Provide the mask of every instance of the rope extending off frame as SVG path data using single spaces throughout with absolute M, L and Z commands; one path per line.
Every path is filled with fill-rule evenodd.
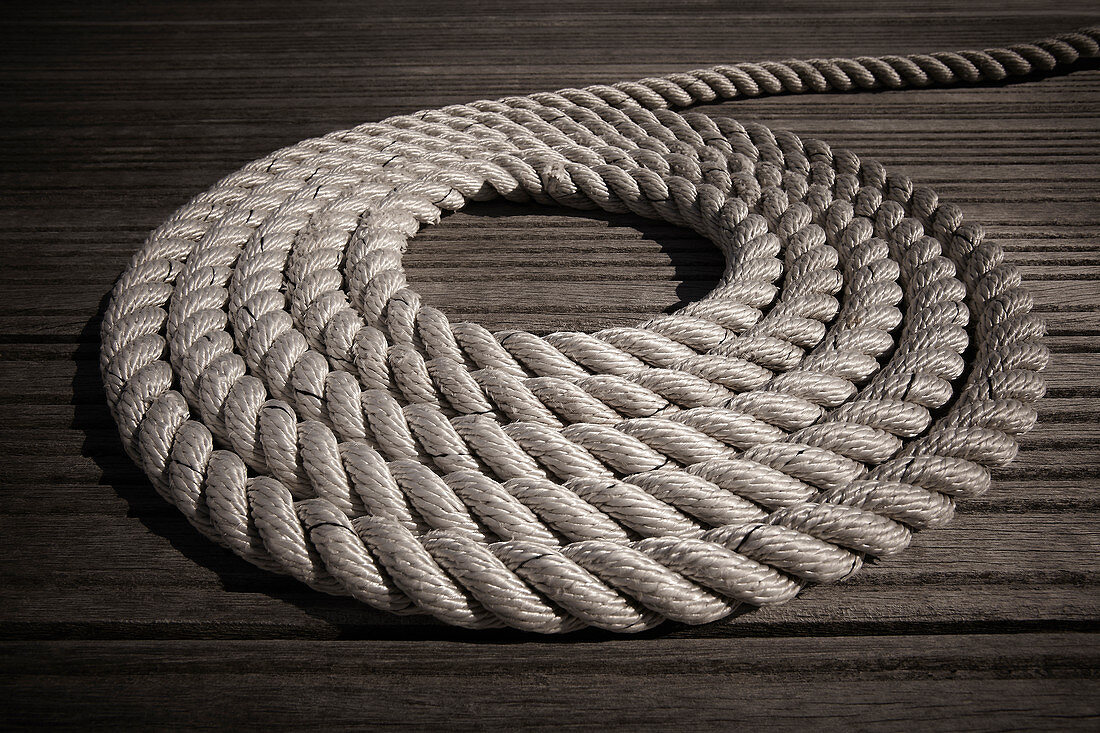
M 776 604 L 790 599 L 806 584 L 841 580 L 858 570 L 864 557 L 892 555 L 907 546 L 911 532 L 948 521 L 956 498 L 980 494 L 990 483 L 989 469 L 1015 457 L 1014 436 L 1032 427 L 1047 354 L 1029 296 L 999 247 L 932 191 L 822 142 L 727 119 L 671 111 L 700 103 L 770 94 L 968 84 L 1042 72 L 1098 54 L 1099 28 L 1029 44 L 961 53 L 735 64 L 651 79 L 426 110 L 308 140 L 250 164 L 199 195 L 154 232 L 117 283 L 102 326 L 101 366 L 107 397 L 126 449 L 162 494 L 201 532 L 256 565 L 388 611 L 426 613 L 453 625 L 562 632 L 586 626 L 636 632 L 668 619 L 695 624 L 722 618 L 739 604 Z M 408 287 L 400 262 L 408 237 L 469 201 L 495 198 L 634 214 L 691 228 L 723 250 L 728 265 L 708 296 L 634 327 L 542 336 L 451 322 Z

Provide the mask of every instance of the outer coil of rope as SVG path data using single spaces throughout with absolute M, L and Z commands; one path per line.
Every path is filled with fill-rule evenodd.
M 932 192 L 846 151 L 763 126 L 670 111 L 698 103 L 768 94 L 972 83 L 1032 73 L 1098 55 L 1099 28 L 1030 44 L 962 53 L 736 64 L 645 80 L 428 110 L 308 140 L 252 163 L 194 199 L 154 232 L 117 283 L 102 326 L 102 375 L 125 448 L 163 495 L 205 535 L 262 568 L 290 575 L 314 588 L 396 613 L 427 613 L 450 624 L 561 633 L 587 625 L 634 632 L 668 619 L 695 624 L 720 619 L 737 606 L 784 603 L 806 584 L 840 580 L 856 572 L 865 556 L 888 556 L 905 548 L 912 532 L 948 521 L 956 498 L 979 494 L 990 484 L 989 468 L 1014 458 L 1015 436 L 1033 425 L 1047 356 L 1029 296 L 999 247 Z M 451 322 L 407 286 L 400 262 L 409 236 L 469 201 L 493 198 L 629 213 L 686 226 L 715 242 L 728 259 L 721 281 L 705 298 L 631 328 L 539 336 Z

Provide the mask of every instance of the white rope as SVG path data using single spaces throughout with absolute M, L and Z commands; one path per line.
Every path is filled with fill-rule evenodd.
M 973 83 L 1041 71 L 1098 54 L 1099 30 L 1088 29 L 1059 38 L 984 52 L 737 64 L 652 79 L 427 110 L 308 140 L 254 162 L 199 195 L 154 232 L 115 287 L 102 327 L 101 372 L 125 448 L 161 492 L 204 534 L 257 565 L 388 611 L 428 613 L 452 625 L 561 632 L 587 625 L 634 632 L 668 619 L 699 624 L 723 617 L 740 603 L 773 604 L 791 599 L 805 583 L 837 581 L 857 571 L 864 556 L 892 555 L 907 546 L 911 531 L 947 522 L 956 498 L 985 490 L 990 467 L 1012 460 L 1016 436 L 1033 425 L 1047 356 L 1028 293 L 996 244 L 933 193 L 854 155 L 786 132 L 668 110 L 708 101 L 775 93 Z M 705 298 L 631 328 L 538 336 L 518 330 L 491 334 L 475 323 L 453 324 L 407 285 L 400 262 L 408 237 L 467 202 L 495 198 L 635 214 L 688 227 L 716 243 L 728 260 L 721 282 Z

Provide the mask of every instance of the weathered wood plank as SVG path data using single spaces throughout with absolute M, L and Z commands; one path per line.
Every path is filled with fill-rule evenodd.
M 459 639 L 475 642 L 530 640 L 519 632 L 467 631 L 447 627 L 425 616 L 395 616 L 373 610 L 349 599 L 325 597 L 288 579 L 278 582 L 228 574 L 223 585 L 197 583 L 150 588 L 125 586 L 102 588 L 97 582 L 77 589 L 81 592 L 62 596 L 53 585 L 38 591 L 30 587 L 9 603 L 0 638 L 29 639 L 187 639 L 390 638 Z M 1069 582 L 1037 585 L 1031 583 L 978 586 L 971 584 L 848 584 L 810 588 L 794 602 L 695 627 L 666 626 L 660 633 L 683 637 L 770 636 L 778 634 L 820 635 L 907 634 L 1080 631 L 1093 632 L 1099 609 L 1096 588 Z M 584 631 L 568 638 L 580 640 L 605 636 L 602 632 Z
M 825 677 L 838 673 L 859 680 L 891 680 L 919 670 L 930 679 L 958 678 L 963 671 L 983 675 L 1004 675 L 1003 658 L 1016 659 L 1013 677 L 1024 679 L 1078 676 L 1100 659 L 1100 647 L 1094 634 L 1058 633 L 1042 635 L 1014 634 L 918 636 L 914 637 L 869 636 L 840 639 L 821 637 L 735 638 L 712 640 L 655 637 L 641 649 L 630 639 L 610 639 L 598 645 L 543 645 L 530 641 L 502 647 L 441 640 L 436 646 L 441 655 L 454 659 L 448 674 L 455 676 L 490 674 L 504 678 L 541 667 L 544 673 L 571 675 L 590 672 L 625 675 L 634 663 L 671 675 L 720 675 L 733 677 Z M 233 659 L 233 675 L 271 674 L 305 659 L 326 657 L 329 674 L 357 677 L 375 674 L 410 676 L 429 672 L 430 661 L 415 653 L 415 642 L 379 640 L 368 646 L 360 641 L 228 641 L 219 643 L 169 640 L 158 642 L 120 640 L 110 644 L 92 641 L 54 641 L 0 642 L 0 674 L 23 673 L 69 677 L 97 676 L 104 667 L 121 676 L 140 674 L 149 662 L 164 662 L 179 676 L 198 676 L 224 671 L 227 665 L 216 657 L 219 649 Z
M 181 679 L 175 675 L 102 676 L 72 679 L 52 677 L 20 679 L 11 687 L 11 696 L 21 701 L 10 720 L 13 725 L 37 727 L 44 723 L 113 728 L 120 726 L 246 727 L 307 727 L 318 725 L 331 729 L 440 729 L 605 730 L 668 729 L 723 730 L 732 725 L 773 729 L 874 730 L 893 731 L 917 718 L 925 727 L 972 731 L 1002 731 L 1008 729 L 1095 730 L 1098 683 L 1090 679 L 925 681 L 915 675 L 910 680 L 868 686 L 836 681 L 756 681 L 746 684 L 718 675 L 671 677 L 654 670 L 618 676 L 593 673 L 567 680 L 532 672 L 506 678 L 440 676 L 430 672 L 415 677 L 302 675 L 296 666 L 281 674 L 262 674 L 239 681 L 221 674 Z M 264 707 L 256 711 L 256 700 L 264 700 Z
M 1011 514 L 962 512 L 949 526 L 918 534 L 904 554 L 878 560 L 869 583 L 964 582 L 972 576 L 977 584 L 1032 581 L 1047 583 L 1075 580 L 1084 583 L 1100 583 L 1100 514 L 1081 510 L 1069 516 L 1058 513 L 1033 511 Z M 176 585 L 182 581 L 176 566 L 191 565 L 190 561 L 165 552 L 160 567 L 150 567 L 147 552 L 166 545 L 163 538 L 148 537 L 149 528 L 134 520 L 105 517 L 102 513 L 78 514 L 74 512 L 66 515 L 0 516 L 0 525 L 8 535 L 23 538 L 19 544 L 7 547 L 6 556 L 13 562 L 7 576 L 12 582 L 31 583 L 43 572 L 50 573 L 54 584 L 101 582 L 112 577 L 147 586 Z M 182 518 L 158 518 L 158 527 L 190 531 Z M 83 553 L 96 553 L 96 563 L 80 562 Z M 65 547 L 49 552 L 60 536 L 66 538 Z M 857 576 L 849 584 L 860 583 Z
M 475 645 L 451 642 L 433 643 L 433 658 L 421 654 L 423 642 L 58 642 L 3 644 L 1 673 L 16 674 L 7 723 L 120 725 L 146 718 L 149 699 L 158 699 L 157 726 L 242 726 L 408 727 L 411 719 L 425 727 L 577 730 L 638 727 L 678 729 L 803 726 L 895 730 L 902 720 L 921 719 L 922 725 L 980 731 L 1056 724 L 1061 729 L 1090 729 L 1095 722 L 1098 683 L 1090 677 L 1100 654 L 1093 636 L 1084 634 L 691 640 L 651 639 L 640 652 L 636 640 L 583 645 Z M 254 708 L 257 698 L 269 702 L 263 711 Z

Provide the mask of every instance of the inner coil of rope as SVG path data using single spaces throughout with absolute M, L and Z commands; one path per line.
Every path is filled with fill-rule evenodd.
M 1014 458 L 1017 435 L 1033 426 L 1047 355 L 1029 295 L 999 246 L 936 194 L 849 152 L 760 125 L 671 111 L 699 103 L 771 94 L 975 83 L 1040 72 L 1098 55 L 1099 28 L 1028 44 L 962 53 L 736 64 L 612 85 L 477 102 L 404 115 L 299 143 L 253 162 L 195 198 L 153 233 L 117 283 L 103 320 L 101 366 L 107 397 L 126 449 L 160 493 L 208 537 L 261 567 L 393 613 L 427 613 L 451 625 L 563 632 L 589 625 L 628 633 L 668 620 L 696 624 L 723 618 L 738 606 L 784 603 L 806 585 L 846 579 L 869 557 L 897 554 L 918 530 L 949 520 L 956 499 L 985 491 L 992 467 Z M 410 236 L 467 203 L 491 198 L 633 214 L 690 228 L 721 248 L 728 266 L 708 296 L 638 325 L 586 333 L 489 332 L 475 323 L 452 323 L 407 285 L 400 261 Z

